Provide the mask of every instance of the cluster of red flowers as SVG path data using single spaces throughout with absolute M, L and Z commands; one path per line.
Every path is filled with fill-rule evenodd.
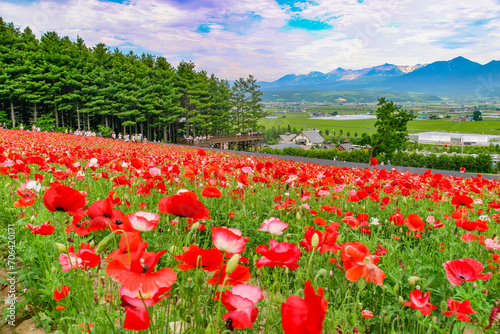
M 468 231 L 460 239 L 467 242 L 479 240 L 493 256 L 500 247 L 494 236 L 477 235 L 488 231 L 500 219 L 498 215 L 487 216 L 476 204 L 483 202 L 482 189 L 498 193 L 499 183 L 480 176 L 468 179 L 461 177 L 447 177 L 429 172 L 420 175 L 373 169 L 346 169 L 255 158 L 237 158 L 195 150 L 164 151 L 147 146 L 141 154 L 120 142 L 120 149 L 105 153 L 100 145 L 67 143 L 62 149 L 49 148 L 34 137 L 31 142 L 34 153 L 20 152 L 11 144 L 8 152 L 0 146 L 0 174 L 23 181 L 12 189 L 12 199 L 17 186 L 14 206 L 26 214 L 42 198 L 45 207 L 55 218 L 35 226 L 35 218 L 25 226 L 32 234 L 51 235 L 63 224 L 62 211 L 71 220 L 63 227 L 68 234 L 89 238 L 97 231 L 120 235 L 119 247 L 106 258 L 106 274 L 121 284 L 119 293 L 126 316 L 123 327 L 132 330 L 146 330 L 151 322 L 149 309 L 168 297 L 181 271 L 195 270 L 209 273 L 204 282 L 215 287 L 215 298 L 228 311 L 221 317 L 235 329 L 253 328 L 259 313 L 259 301 L 264 298 L 261 286 L 251 284 L 253 263 L 243 255 L 250 247 L 249 239 L 239 229 L 220 226 L 210 215 L 227 218 L 227 222 L 248 220 L 257 216 L 244 206 L 257 188 L 273 190 L 274 203 L 257 233 L 254 262 L 257 269 L 269 267 L 277 271 L 298 270 L 304 262 L 303 251 L 310 259 L 323 253 L 333 257 L 329 261 L 343 272 L 348 282 L 361 280 L 382 286 L 386 278 L 388 250 L 379 244 L 358 241 L 377 231 L 390 229 L 392 239 L 423 238 L 443 228 L 457 228 Z M 322 288 L 313 289 L 311 281 L 306 281 L 303 298 L 290 295 L 281 306 L 282 326 L 285 333 L 321 333 L 328 305 Z M 191 233 L 202 231 L 203 243 L 184 243 L 185 248 L 171 248 L 177 262 L 176 268 L 166 267 L 162 259 L 167 250 L 148 251 L 148 232 L 166 233 L 166 229 Z M 484 265 L 476 259 L 464 258 L 443 262 L 442 276 L 453 286 L 480 280 L 489 282 L 495 272 L 484 272 Z M 62 272 L 95 268 L 101 264 L 101 250 L 86 242 L 61 248 L 59 259 Z M 448 298 L 445 316 L 453 316 L 462 321 L 471 321 L 468 315 L 476 313 L 475 300 Z M 405 305 L 427 316 L 437 307 L 430 302 L 430 291 L 424 292 L 417 288 L 411 291 Z M 95 180 L 104 180 L 114 190 L 94 201 L 89 201 L 94 195 L 78 181 L 85 179 L 86 172 Z M 438 219 L 413 206 L 400 206 L 402 202 L 425 200 L 436 205 L 446 203 L 438 209 L 428 208 Z M 214 203 L 222 209 L 226 198 L 241 202 L 237 209 L 222 215 L 211 207 L 212 213 L 204 204 Z M 298 223 L 303 218 L 308 223 L 299 242 L 289 242 L 287 232 L 296 233 Z M 69 295 L 70 287 L 62 286 L 54 291 L 54 300 L 59 302 Z M 163 194 L 153 205 L 145 199 L 140 205 L 140 210 L 133 210 L 138 198 Z M 380 215 L 365 212 L 373 202 L 382 211 L 393 211 Z M 500 203 L 492 201 L 487 205 L 491 213 L 500 210 Z M 176 216 L 170 226 L 161 214 Z M 31 173 L 35 168 L 50 176 L 46 181 L 42 175 Z M 498 317 L 498 306 L 492 310 L 492 324 Z M 361 317 L 372 318 L 373 312 L 364 309 Z M 371 166 L 378 165 L 377 159 L 371 159 Z M 250 230 L 245 226 L 242 230 L 248 235 Z

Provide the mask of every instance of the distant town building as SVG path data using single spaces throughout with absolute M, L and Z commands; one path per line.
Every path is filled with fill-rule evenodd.
M 318 131 L 312 130 L 314 131 L 303 131 L 296 136 L 293 140 L 294 140 L 296 144 L 301 145 L 318 145 L 323 143 L 324 142 L 324 138 L 320 135 Z
M 298 135 L 296 134 L 292 134 L 288 132 L 283 135 L 279 135 L 277 139 L 279 143 L 289 143 L 293 142 L 294 138 Z

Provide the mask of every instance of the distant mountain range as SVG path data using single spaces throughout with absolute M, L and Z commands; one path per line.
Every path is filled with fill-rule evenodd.
M 357 70 L 338 68 L 327 73 L 313 72 L 298 75 L 292 74 L 286 75 L 273 82 L 258 82 L 264 94 L 265 100 L 272 100 L 272 96 L 280 96 L 283 92 L 300 91 L 369 91 L 436 95 L 442 97 L 454 97 L 459 96 L 472 98 L 491 97 L 500 96 L 500 61 L 492 61 L 484 65 L 469 60 L 463 57 L 458 57 L 448 61 L 439 61 L 428 64 L 419 64 L 412 66 L 400 66 L 386 63 L 378 66 Z

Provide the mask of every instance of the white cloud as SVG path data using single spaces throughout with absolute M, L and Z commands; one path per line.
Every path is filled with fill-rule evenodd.
M 235 79 L 253 74 L 258 80 L 272 80 L 289 73 L 306 73 L 313 70 L 327 72 L 339 66 L 346 68 L 362 68 L 387 62 L 402 65 L 410 65 L 448 59 L 461 55 L 483 63 L 500 57 L 500 47 L 497 42 L 500 34 L 500 7 L 496 0 L 397 0 L 365 0 L 362 4 L 355 0 L 316 0 L 317 6 L 309 5 L 301 12 L 286 11 L 273 0 L 216 1 L 212 0 L 197 1 L 198 6 L 183 6 L 168 0 L 134 0 L 124 4 L 94 0 L 43 0 L 26 5 L 0 1 L 3 19 L 23 27 L 30 26 L 38 37 L 45 32 L 54 30 L 73 39 L 79 34 L 90 47 L 102 41 L 113 48 L 125 44 L 163 55 L 175 66 L 180 60 L 193 60 L 198 67 L 221 78 Z M 309 20 L 323 20 L 334 28 L 311 33 L 301 29 L 281 30 L 294 14 Z M 231 25 L 243 19 L 246 33 Z M 208 25 L 210 32 L 204 34 L 197 32 L 199 25 Z M 253 25 L 244 17 L 250 13 L 258 18 Z

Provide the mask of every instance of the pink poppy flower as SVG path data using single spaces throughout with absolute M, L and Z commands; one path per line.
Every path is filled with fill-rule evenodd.
M 481 280 L 485 281 L 491 279 L 492 273 L 479 274 L 484 268 L 481 262 L 474 259 L 467 258 L 465 259 L 459 259 L 445 262 L 443 266 L 446 271 L 447 278 L 452 285 L 457 286 L 461 284 L 465 281 L 472 281 Z
M 130 231 L 149 231 L 153 230 L 157 227 L 158 223 L 161 218 L 158 214 L 140 211 L 134 214 L 130 214 L 126 216 L 124 223 L 126 229 Z
M 254 306 L 259 300 L 264 298 L 261 289 L 256 286 L 245 284 L 240 284 L 232 287 L 231 291 L 227 291 L 222 293 L 220 298 L 222 303 L 226 308 L 230 312 L 223 315 L 223 320 L 231 319 L 233 328 L 238 329 L 253 328 L 252 324 L 256 319 L 258 315 L 258 308 Z
M 261 228 L 257 229 L 257 231 L 262 231 L 267 232 L 273 235 L 282 235 L 284 230 L 288 228 L 289 224 L 283 222 L 278 218 L 272 217 L 263 221 Z
M 216 248 L 221 251 L 236 254 L 242 253 L 245 249 L 246 245 L 246 239 L 240 235 L 238 235 L 229 229 L 224 227 L 215 227 L 211 229 L 212 233 L 212 240 Z

